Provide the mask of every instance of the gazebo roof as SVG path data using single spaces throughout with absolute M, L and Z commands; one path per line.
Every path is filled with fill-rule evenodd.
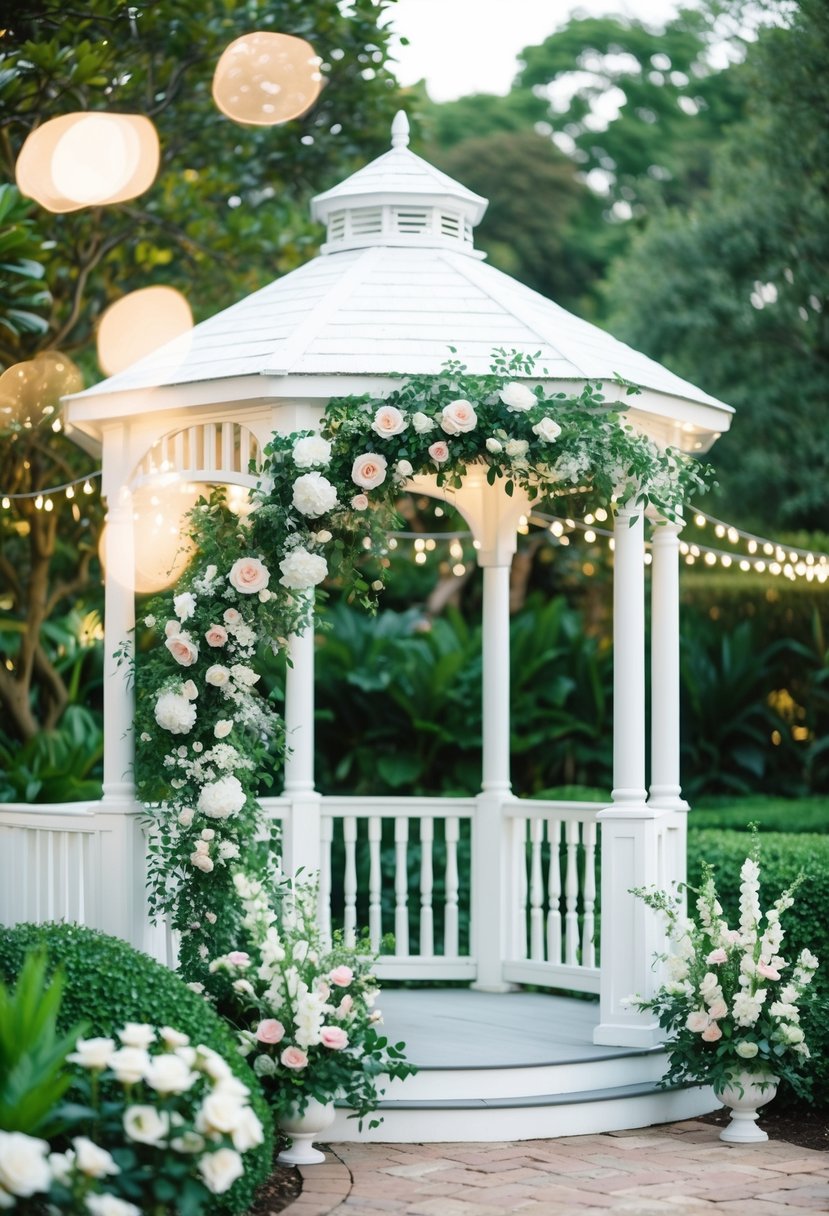
M 611 385 L 618 374 L 643 388 L 634 406 L 700 437 L 693 446 L 704 448 L 729 425 L 731 408 L 615 338 L 483 262 L 473 245 L 472 231 L 487 203 L 410 151 L 406 119 L 399 115 L 394 124 L 392 149 L 312 202 L 313 215 L 327 222 L 328 238 L 317 258 L 219 313 L 120 373 L 68 399 L 70 423 L 93 434 L 98 428 L 88 423 L 137 411 L 139 395 L 153 389 L 153 408 L 162 409 L 255 399 L 315 398 L 384 388 L 390 375 L 437 372 L 449 357 L 458 357 L 472 373 L 488 372 L 494 347 L 537 354 L 537 378 L 572 386 L 589 379 Z

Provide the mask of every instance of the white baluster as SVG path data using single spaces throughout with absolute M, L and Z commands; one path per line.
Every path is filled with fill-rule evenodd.
M 381 860 L 382 819 L 373 815 L 368 822 L 369 853 L 370 857 L 369 890 L 369 931 L 372 951 L 379 952 L 382 935 L 382 915 L 381 892 L 382 883 Z
M 562 921 L 560 908 L 561 892 L 561 871 L 560 848 L 561 824 L 560 820 L 548 820 L 547 833 L 550 849 L 550 859 L 548 879 L 547 953 L 547 961 L 556 964 L 562 963 Z
M 247 474 L 249 470 L 249 466 L 251 458 L 250 433 L 247 428 L 243 426 L 239 426 L 238 430 L 239 436 L 239 466 L 240 472 Z
M 176 470 L 182 470 L 187 467 L 185 461 L 185 432 L 179 431 L 174 438 L 174 450 L 173 465 Z M 164 441 L 162 441 L 162 462 L 168 458 L 164 445 Z
M 421 818 L 420 824 L 421 861 L 420 874 L 420 901 L 421 905 L 420 922 L 420 956 L 431 957 L 434 953 L 434 932 L 432 898 L 433 892 L 433 851 L 434 821 L 430 818 Z
M 234 471 L 234 447 L 233 438 L 234 424 L 230 422 L 223 422 L 221 425 L 221 469 L 226 472 Z
M 530 958 L 539 962 L 544 960 L 544 915 L 543 911 L 544 891 L 542 871 L 542 848 L 544 821 L 538 817 L 530 821 L 531 860 L 530 893 Z
M 356 817 L 348 816 L 343 819 L 343 835 L 345 850 L 344 889 L 344 942 L 346 946 L 353 946 L 356 941 L 356 904 L 357 890 L 356 857 L 357 822 Z
M 512 937 L 512 959 L 527 959 L 527 913 L 528 893 L 526 840 L 527 842 L 527 820 L 516 818 L 511 822 L 512 850 L 512 880 L 509 887 L 514 891 Z
M 453 817 L 444 820 L 444 828 L 446 848 L 445 903 L 444 940 L 444 952 L 447 957 L 456 957 L 459 952 L 459 933 L 458 910 L 459 882 L 457 852 L 460 830 L 459 818 Z
M 216 471 L 217 437 L 217 428 L 215 423 L 204 423 L 203 428 L 204 462 L 203 467 L 206 471 Z
M 582 949 L 582 966 L 595 967 L 595 920 L 594 916 L 596 889 L 595 858 L 596 844 L 596 822 L 586 820 L 583 825 L 584 866 Z
M 408 871 L 407 862 L 409 823 L 406 817 L 400 816 L 395 819 L 395 952 L 396 956 L 409 956 L 408 894 Z
M 578 965 L 578 924 L 577 905 L 579 888 L 578 882 L 577 854 L 579 839 L 579 822 L 571 819 L 566 826 L 567 862 L 565 885 L 566 913 L 565 918 L 565 960 L 568 965 Z
M 325 816 L 321 818 L 320 827 L 321 850 L 319 876 L 319 926 L 323 946 L 328 947 L 331 941 L 331 859 L 334 824 L 333 818 Z
M 199 461 L 199 445 L 200 429 L 196 427 L 189 427 L 187 431 L 188 458 L 186 467 L 191 470 L 196 470 L 203 467 Z

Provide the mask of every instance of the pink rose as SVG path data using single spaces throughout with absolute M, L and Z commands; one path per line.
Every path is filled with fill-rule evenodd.
M 353 1007 L 353 997 L 349 994 L 345 994 L 335 1012 L 335 1016 L 342 1018 L 347 1016 L 351 1011 Z
M 341 1027 L 323 1026 L 320 1032 L 320 1040 L 323 1046 L 333 1050 L 343 1050 L 348 1044 L 348 1037 L 345 1031 Z
M 252 557 L 244 557 L 237 560 L 233 565 L 227 577 L 232 586 L 242 594 L 256 594 L 267 587 L 269 582 L 269 572 L 260 559 Z
M 180 634 L 175 636 L 168 637 L 165 646 L 179 665 L 188 667 L 196 663 L 198 658 L 198 648 L 186 634 Z
M 438 464 L 444 463 L 449 457 L 449 449 L 447 444 L 442 441 L 437 441 L 428 447 L 428 453 L 434 462 Z
M 384 456 L 371 453 L 366 453 L 354 459 L 351 476 L 354 483 L 364 489 L 372 489 L 382 484 L 386 477 L 387 469 L 387 462 Z
M 307 1054 L 301 1049 L 295 1046 L 289 1046 L 283 1050 L 280 1056 L 280 1062 L 285 1067 L 294 1070 L 300 1070 L 307 1066 L 308 1062 Z
M 285 1032 L 284 1026 L 277 1019 L 266 1019 L 261 1022 L 257 1028 L 256 1033 L 256 1039 L 261 1042 L 267 1044 L 275 1044 L 279 1042 L 283 1039 Z
M 780 980 L 781 976 L 779 971 L 769 963 L 766 963 L 761 960 L 757 965 L 757 970 L 760 975 L 767 979 L 774 981 Z
M 383 438 L 399 434 L 406 429 L 407 423 L 401 411 L 392 406 L 381 406 L 376 412 L 372 426 L 372 430 Z
M 727 954 L 724 948 L 718 948 L 713 951 L 707 956 L 706 961 L 707 964 L 722 964 L 727 962 Z
M 728 1009 L 726 1002 L 721 998 L 714 1001 L 709 1007 L 709 1016 L 714 1020 L 721 1019 L 727 1015 Z
M 227 631 L 223 626 L 215 625 L 211 625 L 210 629 L 205 634 L 205 639 L 210 647 L 219 647 L 225 645 L 228 639 Z
M 703 1041 L 710 1042 L 715 1042 L 722 1038 L 722 1031 L 716 1022 L 712 1022 L 702 1033 L 701 1037 Z
M 243 951 L 232 951 L 226 956 L 228 961 L 234 966 L 247 967 L 250 963 L 250 957 L 248 953 Z
M 230 627 L 233 627 L 237 625 L 243 620 L 240 612 L 233 608 L 228 608 L 223 614 L 223 619 L 226 625 Z
M 181 629 L 181 623 L 177 620 L 171 620 L 173 619 L 167 621 L 164 628 L 165 637 L 170 638 L 178 635 Z
M 366 495 L 362 494 L 358 494 L 353 496 L 350 502 L 350 506 L 354 510 L 362 511 L 368 509 L 369 501 Z
M 330 972 L 329 976 L 331 983 L 339 987 L 348 987 L 353 979 L 353 970 L 346 965 L 340 965 Z
M 704 1010 L 694 1010 L 688 1016 L 686 1020 L 686 1028 L 694 1033 L 701 1033 L 708 1027 L 710 1020 L 708 1013 Z
M 473 430 L 477 424 L 477 416 L 470 402 L 464 399 L 460 399 L 451 402 L 443 408 L 440 425 L 447 435 L 455 435 Z

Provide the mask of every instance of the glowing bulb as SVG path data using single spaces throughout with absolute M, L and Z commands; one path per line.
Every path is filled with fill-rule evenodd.
M 584 518 L 584 522 L 587 526 L 594 524 L 594 517 L 592 513 L 588 513 Z
M 754 539 L 750 539 L 747 546 L 748 552 L 752 555 L 757 552 L 757 543 Z
M 458 563 L 453 566 L 452 570 L 453 574 L 457 577 L 461 577 L 465 573 L 466 569 L 465 565 L 462 563 Z
M 725 535 L 725 527 L 721 524 L 717 524 L 715 527 L 715 535 L 719 538 L 723 538 Z
M 396 538 L 393 537 L 388 540 L 388 547 L 390 550 L 394 550 L 398 547 L 398 543 Z
M 606 509 L 600 507 L 596 510 L 595 515 L 596 520 L 600 522 L 606 521 L 608 517 Z
M 65 495 L 67 499 L 72 499 L 75 495 L 75 491 L 72 485 L 66 487 Z
M 694 517 L 694 521 L 697 526 L 701 528 L 705 526 L 706 522 L 706 517 L 700 513 L 697 513 Z
M 434 509 L 434 513 L 435 517 L 439 518 L 444 516 L 444 509 L 437 505 Z
M 728 538 L 731 543 L 736 543 L 739 539 L 739 533 L 734 527 L 729 527 L 727 533 Z
M 771 542 L 766 542 L 763 546 L 763 551 L 766 555 L 771 556 L 774 552 L 774 546 Z
M 44 508 L 46 512 L 52 512 L 54 504 L 51 498 L 47 498 L 44 504 Z
M 711 566 L 716 565 L 717 559 L 716 554 L 709 551 L 705 553 L 704 560 L 707 565 Z
M 423 564 L 427 561 L 427 557 L 426 553 L 422 551 L 415 552 L 415 562 L 418 564 Z
M 417 538 L 414 542 L 414 548 L 415 552 L 422 552 L 425 548 L 425 541 L 421 538 Z
M 87 479 L 83 485 L 83 493 L 87 495 L 91 495 L 94 491 L 93 487 L 90 481 Z
M 428 551 L 434 551 L 436 547 L 436 541 L 432 538 L 430 538 L 425 541 L 425 549 Z
M 561 537 L 564 531 L 564 526 L 560 521 L 556 520 L 550 525 L 550 532 L 557 537 Z
M 2 500 L 2 507 L 5 509 L 9 509 L 11 504 L 10 499 L 5 495 Z
M 652 562 L 652 555 L 649 551 L 644 554 L 644 564 L 649 566 Z
M 731 566 L 732 560 L 730 556 L 726 554 L 723 554 L 720 559 L 723 567 L 727 568 Z
M 38 495 L 35 500 L 35 507 L 37 510 L 41 510 L 43 506 L 44 501 L 42 495 Z
M 742 559 L 739 564 L 740 569 L 746 572 L 751 570 L 751 564 L 747 559 Z
M 587 529 L 584 534 L 584 538 L 587 543 L 594 543 L 597 538 L 596 533 L 590 529 Z

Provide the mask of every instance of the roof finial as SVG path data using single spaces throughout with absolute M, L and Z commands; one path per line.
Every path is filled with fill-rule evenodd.
M 402 110 L 397 112 L 392 123 L 391 130 L 392 137 L 391 142 L 392 148 L 407 147 L 409 144 L 409 122 L 406 113 Z

